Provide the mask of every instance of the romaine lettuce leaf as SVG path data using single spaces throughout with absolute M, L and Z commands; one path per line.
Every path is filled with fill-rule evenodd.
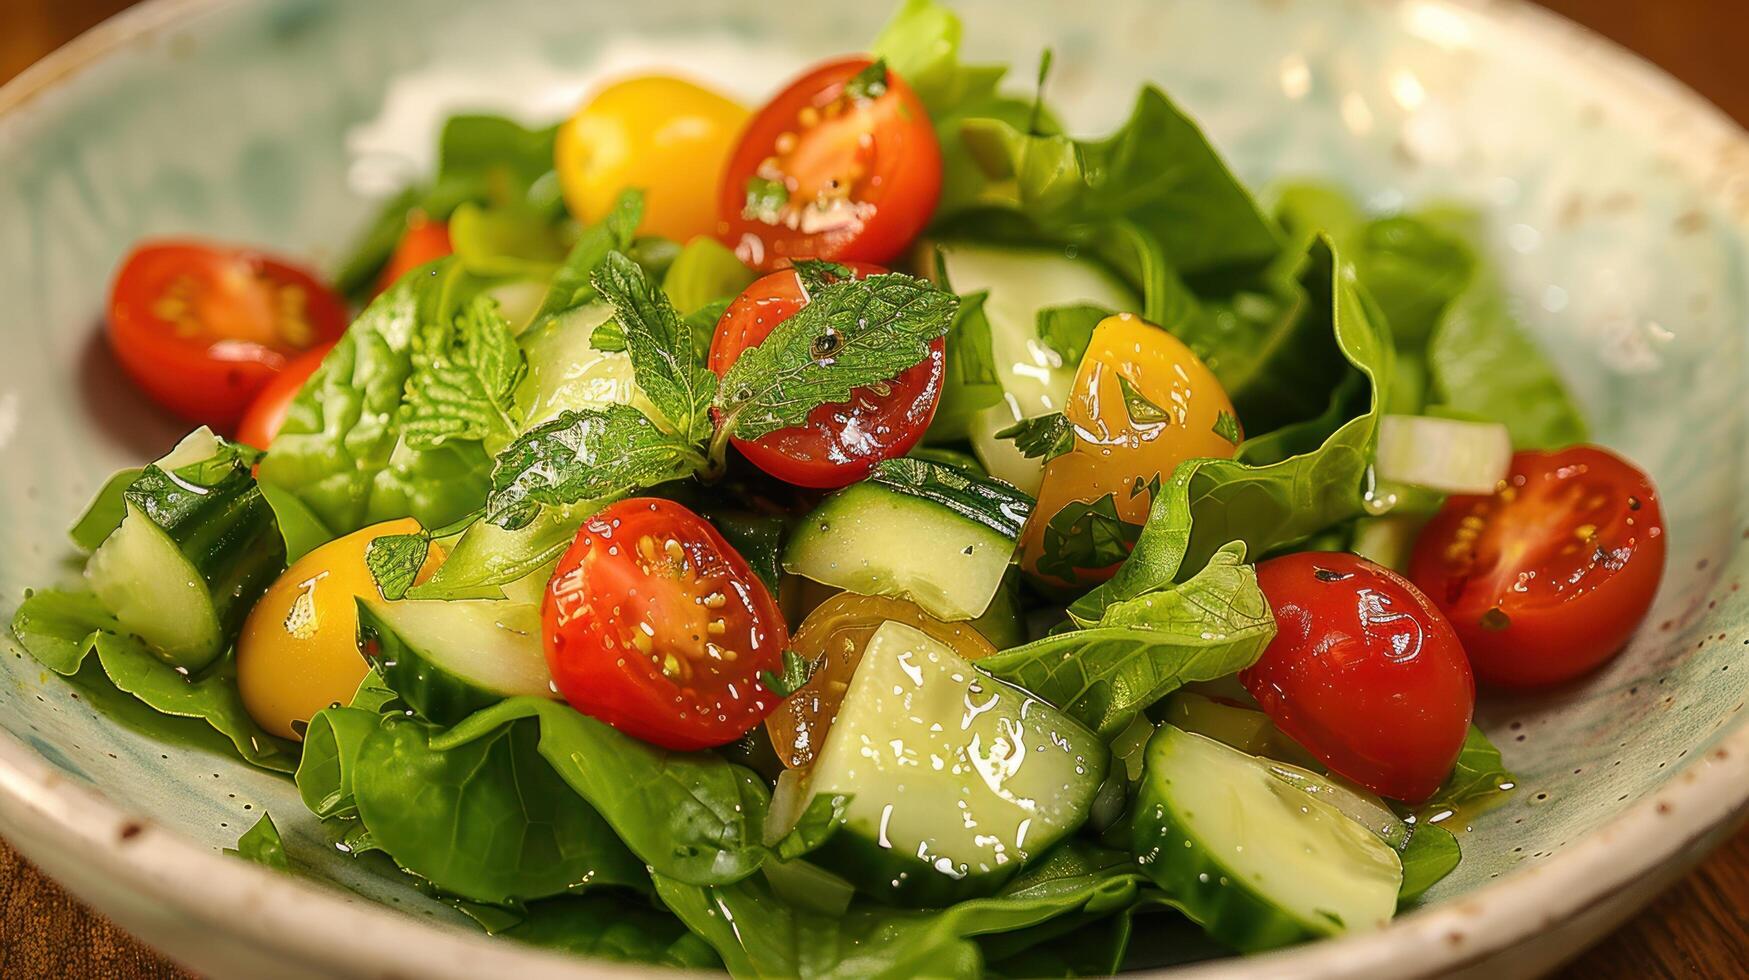
M 442 259 L 403 279 L 367 307 L 291 403 L 284 425 L 259 469 L 261 479 L 297 496 L 332 533 L 343 534 L 383 520 L 412 516 L 429 528 L 447 524 L 482 505 L 488 486 L 491 459 L 479 442 L 455 440 L 418 451 L 407 444 L 402 428 L 408 413 L 406 388 L 416 369 L 415 348 L 428 325 L 451 321 L 478 284 L 453 261 Z

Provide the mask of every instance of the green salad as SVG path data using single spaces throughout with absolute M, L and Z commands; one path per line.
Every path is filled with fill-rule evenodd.
M 73 528 L 83 579 L 27 595 L 12 624 L 29 653 L 133 719 L 292 779 L 308 812 L 263 815 L 235 850 L 275 868 L 303 866 L 277 829 L 297 823 L 465 913 L 491 934 L 595 957 L 759 976 L 1093 976 L 1381 928 L 1460 864 L 1469 820 L 1512 788 L 1502 756 L 1472 721 L 1478 690 L 1549 688 L 1593 671 L 1626 645 L 1657 592 L 1666 548 L 1657 492 L 1643 472 L 1599 446 L 1482 256 L 1483 220 L 1457 205 L 1373 216 L 1335 187 L 1287 182 L 1255 195 L 1167 93 L 1144 85 L 1125 124 L 1096 140 L 1071 136 L 1049 102 L 1050 52 L 1014 86 L 1005 67 L 960 62 L 961 21 L 933 0 L 907 0 L 867 52 L 818 64 L 753 111 L 693 81 L 654 75 L 617 80 L 551 129 L 465 114 L 442 128 L 436 173 L 387 202 L 343 265 L 326 277 L 249 248 L 186 240 L 141 242 L 117 272 L 107 323 L 113 352 L 150 398 L 198 427 L 159 459 L 111 478 Z

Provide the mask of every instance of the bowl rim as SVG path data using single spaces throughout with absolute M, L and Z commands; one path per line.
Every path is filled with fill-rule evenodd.
M 117 804 L 93 787 L 70 780 L 22 741 L 0 732 L 0 826 L 9 836 L 82 856 L 78 862 L 100 867 L 110 889 L 121 889 L 179 917 L 186 928 L 225 932 L 250 944 L 263 958 L 343 974 L 458 976 L 517 974 L 533 977 L 673 975 L 673 970 L 592 960 L 439 927 L 375 902 L 216 852 Z M 1284 976 L 1434 975 L 1458 971 L 1541 936 L 1641 886 L 1661 867 L 1691 864 L 1749 814 L 1749 712 L 1738 712 L 1706 752 L 1694 754 L 1651 793 L 1561 852 L 1468 893 L 1401 916 L 1386 927 L 1245 958 L 1231 958 L 1146 974 L 1214 980 Z M 1680 126 L 1684 139 L 1749 159 L 1749 135 L 1715 106 L 1656 66 L 1590 30 L 1526 0 L 1385 0 L 1389 5 L 1447 9 L 1487 25 L 1492 37 L 1560 53 L 1601 91 Z M 241 0 L 146 0 L 96 25 L 0 86 L 0 139 L 13 129 L 34 102 L 112 56 Z M 1749 237 L 1749 200 L 1731 195 L 1706 162 L 1726 154 L 1676 154 L 1707 197 Z

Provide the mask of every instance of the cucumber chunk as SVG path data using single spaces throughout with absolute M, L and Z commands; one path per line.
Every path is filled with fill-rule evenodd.
M 941 268 L 949 286 L 958 294 L 988 292 L 984 312 L 991 326 L 992 352 L 1005 400 L 983 411 L 970 427 L 973 450 L 991 474 L 1035 495 L 1042 476 L 1043 461 L 1022 456 L 1011 441 L 994 436 L 1018 421 L 1062 411 L 1078 365 L 1062 363 L 1062 358 L 1039 339 L 1036 322 L 1041 309 L 1085 303 L 1121 312 L 1141 310 L 1141 298 L 1127 284 L 1095 260 L 1068 257 L 1060 248 L 1027 248 L 951 243 L 940 245 Z
M 885 460 L 870 478 L 831 495 L 802 520 L 788 542 L 782 560 L 784 571 L 855 593 L 909 599 L 938 619 L 949 621 L 976 619 L 986 612 L 1001 587 L 1032 500 L 1000 481 L 972 477 L 953 467 L 913 458 Z
M 876 898 L 921 906 L 939 905 L 996 889 L 1033 856 L 1042 853 L 1084 823 L 1107 770 L 1107 750 L 1091 732 L 1047 704 L 982 673 L 943 644 L 904 624 L 887 622 L 870 638 L 842 705 L 809 776 L 807 793 L 849 795 L 845 824 L 810 860 L 842 876 Z
M 192 673 L 215 661 L 227 649 L 252 605 L 285 567 L 286 549 L 273 512 L 239 453 L 203 427 L 183 439 L 169 454 L 148 467 L 123 491 L 124 517 L 89 558 L 84 574 L 94 593 L 126 630 L 138 636 L 166 663 Z
M 527 604 L 492 600 L 405 600 L 392 602 L 363 598 L 358 600 L 360 640 L 375 640 L 371 658 L 384 680 L 419 715 L 437 724 L 452 725 L 475 711 L 512 696 L 556 697 L 543 650 L 539 607 Z
M 1213 740 L 1165 724 L 1149 742 L 1133 822 L 1134 850 L 1143 869 L 1183 912 L 1216 939 L 1242 952 L 1265 950 L 1316 937 L 1380 927 L 1393 916 L 1403 871 L 1397 852 L 1364 827 L 1325 802 L 1273 774 L 1268 763 Z

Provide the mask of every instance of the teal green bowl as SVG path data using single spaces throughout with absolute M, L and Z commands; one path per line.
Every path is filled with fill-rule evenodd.
M 1649 622 L 1625 654 L 1582 685 L 1547 697 L 1488 702 L 1479 718 L 1522 779 L 1509 802 L 1461 827 L 1465 861 L 1418 909 L 1382 932 L 1188 968 L 1193 975 L 1390 977 L 1446 972 L 1495 978 L 1546 971 L 1622 920 L 1730 832 L 1749 805 L 1749 612 L 1744 413 L 1749 141 L 1711 107 L 1635 58 L 1526 4 L 1440 0 L 1109 0 L 1096 4 L 978 0 L 963 5 L 973 55 L 1029 65 L 1047 43 L 1058 55 L 1052 94 L 1078 128 L 1093 131 L 1118 121 L 1139 81 L 1160 81 L 1202 119 L 1242 174 L 1258 185 L 1286 175 L 1330 178 L 1382 210 L 1451 195 L 1479 203 L 1493 219 L 1494 247 L 1524 318 L 1556 358 L 1603 440 L 1655 475 L 1671 521 L 1670 569 Z M 599 77 L 658 65 L 710 80 L 754 100 L 802 65 L 869 39 L 888 12 L 883 4 L 645 0 L 629 4 L 443 0 L 154 0 L 92 31 L 0 90 L 0 596 L 71 576 L 64 527 L 106 474 L 166 448 L 179 429 L 140 398 L 109 359 L 98 330 L 111 268 L 139 236 L 187 233 L 261 244 L 320 263 L 332 258 L 382 194 L 426 167 L 435 121 L 458 108 L 502 109 L 539 121 L 563 115 Z M 452 977 L 645 974 L 482 938 L 442 906 L 330 849 L 286 782 L 193 746 L 156 742 L 93 702 L 96 692 L 51 677 L 4 637 L 0 659 L 0 832 L 82 898 L 195 970 L 222 976 Z M 286 877 L 220 854 L 267 809 L 310 877 Z

